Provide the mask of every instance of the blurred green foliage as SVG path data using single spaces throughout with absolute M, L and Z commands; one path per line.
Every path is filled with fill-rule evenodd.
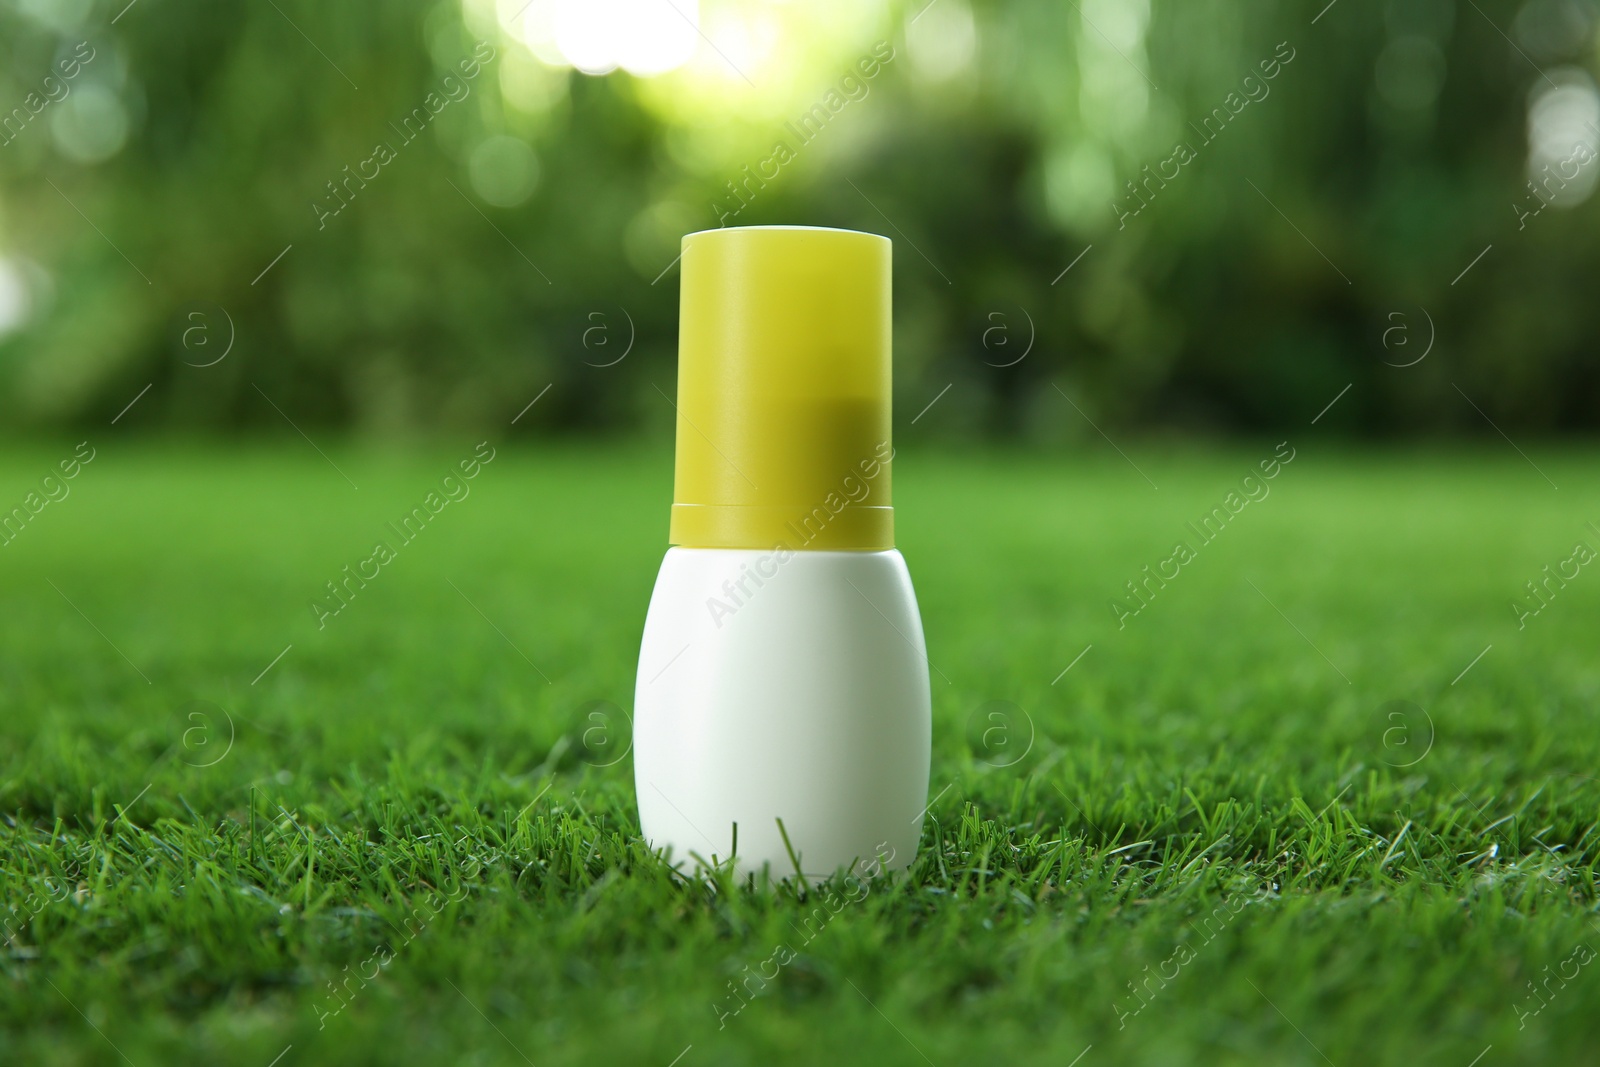
M 773 4 L 677 1 L 698 18 L 692 62 L 660 77 L 583 73 L 546 64 L 534 20 L 552 18 L 547 0 L 403 0 L 360 6 L 296 0 L 0 0 L 0 382 L 0 421 L 14 429 L 106 422 L 152 383 L 123 426 L 337 425 L 372 434 L 506 423 L 550 385 L 516 431 L 617 431 L 671 422 L 678 237 L 720 224 L 805 223 L 875 230 L 896 240 L 897 402 L 906 417 L 954 385 L 910 434 L 1051 440 L 1095 433 L 1088 422 L 1194 432 L 1301 426 L 1349 382 L 1356 387 L 1318 426 L 1375 435 L 1489 428 L 1593 429 L 1600 404 L 1594 163 L 1571 163 L 1573 150 L 1600 146 L 1592 0 L 1335 0 L 1150 0 Z M 1530 190 L 1552 159 L 1573 176 Z

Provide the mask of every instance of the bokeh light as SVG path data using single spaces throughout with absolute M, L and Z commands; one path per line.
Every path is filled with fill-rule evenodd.
M 0 336 L 10 333 L 24 325 L 27 320 L 30 308 L 30 300 L 26 275 L 20 263 L 10 258 L 0 257 Z
M 699 8 L 697 0 L 538 0 L 510 17 L 520 20 L 519 35 L 536 56 L 552 66 L 570 66 L 590 75 L 601 75 L 620 68 L 638 77 L 652 77 L 678 69 L 693 59 L 699 41 Z
M 1528 115 L 1528 178 L 1538 191 L 1536 195 L 1554 207 L 1569 208 L 1581 203 L 1593 193 L 1600 169 L 1600 95 L 1588 73 L 1576 68 L 1562 68 L 1550 72 L 1551 85 L 1542 85 L 1531 102 Z
M 497 207 L 510 208 L 522 203 L 532 195 L 536 186 L 539 172 L 537 159 L 531 147 L 520 139 L 508 136 L 494 136 L 483 141 L 473 150 L 468 167 L 469 179 L 475 192 L 487 202 Z
M 126 143 L 129 125 L 128 113 L 116 93 L 101 85 L 90 83 L 77 86 L 66 98 L 51 106 L 49 112 L 50 129 L 60 152 L 71 161 L 87 164 L 100 163 L 116 155 Z

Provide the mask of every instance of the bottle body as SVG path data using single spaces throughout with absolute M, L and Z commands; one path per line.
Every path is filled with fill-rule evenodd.
M 927 801 L 931 732 L 928 665 L 921 622 L 908 570 L 899 551 L 799 551 L 674 547 L 665 556 L 652 597 L 643 636 L 635 700 L 634 741 L 636 789 L 644 838 L 682 870 L 733 858 L 740 874 L 768 868 L 776 879 L 795 874 L 790 847 L 808 880 L 869 863 L 888 870 L 906 867 L 914 857 Z

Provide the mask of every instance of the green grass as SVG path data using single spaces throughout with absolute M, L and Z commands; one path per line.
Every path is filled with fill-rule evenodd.
M 1520 631 L 1508 602 L 1600 521 L 1595 451 L 1531 452 L 1559 492 L 1509 448 L 1381 455 L 1298 441 L 1295 461 L 1122 630 L 1107 604 L 1145 564 L 1153 564 L 1272 447 L 1131 453 L 1158 491 L 1114 452 L 1054 458 L 902 452 L 895 485 L 900 537 L 924 610 L 934 678 L 933 804 L 916 864 L 905 876 L 820 892 L 675 881 L 638 841 L 629 759 L 611 765 L 626 724 L 590 716 L 629 707 L 642 616 L 664 545 L 671 461 L 664 449 L 509 448 L 322 631 L 306 604 L 472 448 L 330 453 L 358 490 L 298 439 L 270 449 L 137 447 L 107 436 L 92 463 L 0 555 L 0 889 L 10 925 L 0 959 L 0 1063 L 243 1064 L 379 1064 L 714 1064 L 794 1062 L 1071 1064 L 1172 1064 L 1440 1065 L 1581 1063 L 1600 1041 L 1600 969 L 1578 963 L 1600 944 L 1595 873 L 1600 813 L 1600 574 L 1587 567 Z M 27 448 L 0 460 L 0 505 L 8 507 L 70 450 Z M 719 1023 L 731 982 L 758 971 L 782 944 L 796 954 L 744 1009 Z M 985 732 L 992 701 L 1015 704 L 1008 733 Z

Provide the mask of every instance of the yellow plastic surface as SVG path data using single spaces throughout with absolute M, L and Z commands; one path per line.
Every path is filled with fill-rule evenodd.
M 683 239 L 675 484 L 670 541 L 688 547 L 879 550 L 894 547 L 891 490 L 891 241 L 881 236 L 838 229 L 766 226 L 718 229 L 689 234 Z

